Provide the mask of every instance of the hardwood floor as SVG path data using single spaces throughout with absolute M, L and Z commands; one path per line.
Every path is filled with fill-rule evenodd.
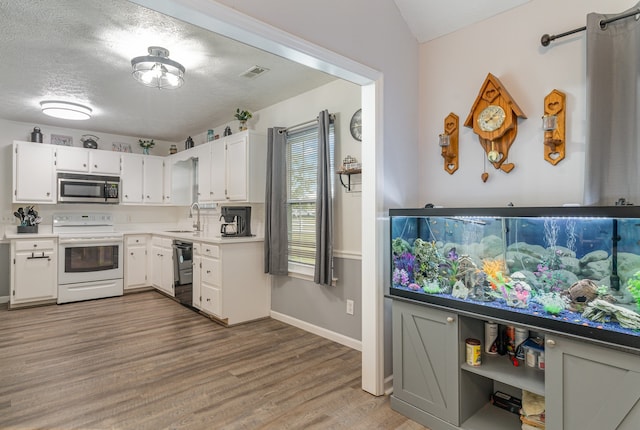
M 146 292 L 114 298 L 10 311 L 0 308 L 0 429 L 393 429 L 425 429 L 390 409 L 388 397 L 375 397 L 360 389 L 360 352 L 271 319 L 225 328 L 155 292 Z

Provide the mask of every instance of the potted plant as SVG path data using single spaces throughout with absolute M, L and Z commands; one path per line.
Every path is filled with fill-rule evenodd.
M 149 148 L 153 147 L 155 144 L 154 139 L 146 140 L 139 139 L 139 144 L 143 149 L 143 153 L 148 155 L 149 153 Z
M 38 225 L 42 220 L 38 213 L 34 208 L 34 206 L 27 206 L 24 210 L 21 206 L 15 213 L 14 211 L 14 216 L 20 220 L 20 224 L 17 228 L 17 233 L 38 233 Z
M 235 118 L 239 120 L 239 130 L 242 131 L 247 129 L 246 122 L 248 119 L 252 118 L 252 113 L 247 110 L 240 110 L 238 107 L 235 114 Z

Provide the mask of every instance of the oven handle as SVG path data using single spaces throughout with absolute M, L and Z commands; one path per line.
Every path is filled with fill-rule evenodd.
M 30 257 L 27 257 L 27 259 L 48 259 L 50 262 L 51 258 L 51 255 L 45 255 L 45 252 L 43 251 L 41 256 L 36 256 L 34 252 L 32 252 Z
M 106 238 L 90 238 L 92 239 L 87 238 L 77 239 L 69 238 L 67 239 L 59 239 L 59 244 L 73 244 L 77 245 L 90 244 L 96 244 L 108 246 L 111 245 L 122 245 L 124 241 L 120 239 Z

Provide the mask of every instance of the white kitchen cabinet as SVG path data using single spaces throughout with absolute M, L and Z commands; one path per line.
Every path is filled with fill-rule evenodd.
M 198 202 L 203 203 L 249 202 L 254 203 L 264 202 L 266 178 L 266 137 L 248 130 L 206 143 L 199 152 L 198 173 Z
M 201 309 L 201 243 L 193 243 L 193 263 L 192 286 L 192 306 L 197 309 Z
M 122 158 L 121 187 L 120 196 L 121 194 L 121 203 L 126 204 L 141 204 L 143 201 L 143 155 L 123 153 Z
M 147 249 L 149 241 L 149 236 L 145 235 L 127 235 L 125 242 L 125 256 L 124 289 L 129 290 L 149 286 L 147 273 L 148 261 L 148 253 Z
M 13 203 L 56 203 L 55 153 L 53 145 L 34 143 L 30 142 L 14 141 L 13 146 Z
M 267 277 L 263 272 L 263 242 L 259 241 L 245 242 L 232 242 L 220 244 L 201 243 L 199 248 L 200 268 L 200 310 L 227 325 L 232 325 L 262 318 L 268 317 L 270 312 L 270 289 Z
M 174 280 L 173 271 L 174 273 L 173 260 L 172 239 L 158 236 L 153 236 L 151 246 L 151 282 L 152 286 L 172 297 L 175 297 L 174 286 Z
M 164 185 L 163 189 L 164 193 L 163 200 L 163 204 L 175 206 L 189 206 L 193 201 L 194 190 L 193 187 L 194 182 L 193 178 L 194 174 L 194 162 L 192 158 L 178 157 L 179 153 L 164 158 Z
M 163 204 L 164 186 L 164 157 L 146 155 L 143 159 L 143 193 L 144 197 L 143 202 L 146 204 Z
M 122 154 L 121 193 L 121 203 L 126 204 L 162 204 L 164 191 L 164 157 L 134 154 Z
M 10 307 L 14 308 L 23 305 L 29 305 L 49 303 L 55 303 L 57 296 L 57 247 L 55 238 L 41 239 L 16 239 L 11 241 L 11 284 Z
M 120 152 L 104 151 L 84 148 L 60 146 L 56 148 L 56 167 L 57 171 L 97 174 L 110 175 L 120 175 Z
M 194 155 L 197 159 L 197 201 L 200 203 L 209 203 L 213 202 L 211 186 L 212 182 L 212 161 L 211 154 L 212 142 L 208 142 L 206 143 L 195 147 L 189 150 L 194 153 Z

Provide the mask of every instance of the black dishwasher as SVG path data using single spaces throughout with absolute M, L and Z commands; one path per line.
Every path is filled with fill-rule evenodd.
M 173 240 L 174 264 L 174 288 L 176 300 L 182 304 L 189 307 L 193 307 L 192 289 L 193 275 L 193 247 L 192 243 L 179 240 Z

